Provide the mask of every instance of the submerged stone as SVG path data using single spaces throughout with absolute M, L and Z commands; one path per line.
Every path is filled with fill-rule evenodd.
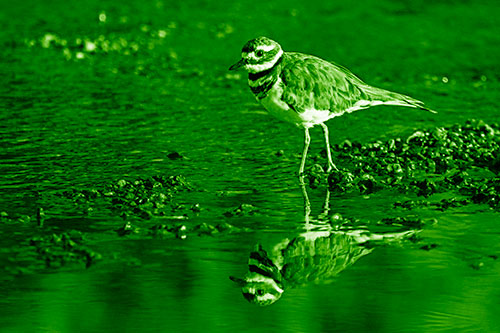
M 434 243 L 430 244 L 428 244 L 420 247 L 420 249 L 427 251 L 431 251 L 429 250 L 434 249 L 439 246 L 438 245 Z
M 222 214 L 227 217 L 242 216 L 252 215 L 258 212 L 258 209 L 254 206 L 250 204 L 242 203 L 236 208 L 231 211 L 226 212 Z
M 184 157 L 184 156 L 177 152 L 172 152 L 168 154 L 167 153 L 167 157 L 172 160 L 174 160 L 183 159 Z
M 116 230 L 115 230 L 119 236 L 124 236 L 132 234 L 136 234 L 139 233 L 139 229 L 134 226 L 129 222 L 128 222 L 123 225 L 123 226 Z
M 193 231 L 199 235 L 203 235 L 204 234 L 208 235 L 212 235 L 216 233 L 219 233 L 219 231 L 215 226 L 208 224 L 204 222 L 198 225 L 193 228 Z
M 157 216 L 169 215 L 172 210 L 176 209 L 177 205 L 173 202 L 173 198 L 178 192 L 185 191 L 189 191 L 193 188 L 183 176 L 169 176 L 157 175 L 151 177 L 132 180 L 121 179 L 114 183 L 107 185 L 102 188 L 84 189 L 73 189 L 65 191 L 60 195 L 75 202 L 75 204 L 86 204 L 99 206 L 103 205 L 120 216 L 125 217 L 135 216 L 145 219 L 150 219 Z
M 17 274 L 30 273 L 46 269 L 60 268 L 66 266 L 77 264 L 82 265 L 87 268 L 102 258 L 101 254 L 93 250 L 86 245 L 86 240 L 83 234 L 75 229 L 69 232 L 61 233 L 55 232 L 33 236 L 19 243 L 10 250 L 12 259 L 6 270 L 12 274 Z

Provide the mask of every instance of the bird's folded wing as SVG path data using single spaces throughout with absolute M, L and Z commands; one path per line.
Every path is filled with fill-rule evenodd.
M 298 53 L 292 53 L 287 63 L 283 68 L 281 74 L 281 80 L 283 84 L 283 91 L 282 100 L 288 104 L 295 111 L 301 113 L 308 109 L 321 110 L 328 110 L 333 113 L 342 113 L 351 107 L 358 101 L 364 98 L 364 92 L 358 88 L 358 85 L 364 85 L 362 81 L 346 69 L 342 67 L 312 56 L 303 55 Z

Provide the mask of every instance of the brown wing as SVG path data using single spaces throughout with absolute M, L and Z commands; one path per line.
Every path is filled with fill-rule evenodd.
M 286 53 L 286 65 L 282 68 L 281 77 L 284 87 L 282 98 L 291 108 L 300 113 L 306 109 L 327 110 L 336 114 L 341 114 L 347 111 L 350 112 L 376 105 L 384 104 L 411 107 L 425 110 L 435 113 L 420 101 L 409 96 L 370 86 L 365 83 L 347 69 L 341 66 L 316 57 L 298 53 Z M 357 104 L 353 107 L 357 101 L 364 101 Z
M 362 81 L 346 69 L 338 65 L 326 61 L 319 58 L 298 53 L 286 53 L 287 59 L 281 73 L 281 77 L 284 87 L 282 98 L 291 108 L 300 113 L 307 109 L 313 108 L 317 110 L 328 110 L 334 113 L 342 113 L 356 102 L 367 97 L 363 91 L 357 87 L 365 84 Z

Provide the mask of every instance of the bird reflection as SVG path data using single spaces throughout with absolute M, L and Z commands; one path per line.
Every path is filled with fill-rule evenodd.
M 311 209 L 305 188 L 303 189 L 305 204 L 306 222 L 304 232 L 298 233 L 289 238 L 284 238 L 267 251 L 261 244 L 257 244 L 250 254 L 248 264 L 249 270 L 243 278 L 229 277 L 240 286 L 244 297 L 250 302 L 262 306 L 271 305 L 281 298 L 285 290 L 311 284 L 330 284 L 338 274 L 355 263 L 361 258 L 369 254 L 379 245 L 398 243 L 415 235 L 419 231 L 414 229 L 398 230 L 394 232 L 374 233 L 363 227 L 344 224 L 335 226 L 329 223 L 318 224 L 319 220 L 312 220 L 310 216 Z M 329 213 L 329 195 L 327 191 L 323 212 L 319 215 L 320 219 Z

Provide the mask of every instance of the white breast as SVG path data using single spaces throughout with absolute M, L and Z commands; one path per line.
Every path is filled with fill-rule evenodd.
M 302 124 L 302 120 L 297 113 L 288 106 L 281 98 L 283 92 L 282 83 L 281 79 L 279 77 L 277 81 L 273 86 L 268 92 L 266 97 L 260 100 L 260 102 L 266 109 L 270 114 L 279 119 L 285 121 L 293 123 L 297 125 Z
M 328 110 L 319 110 L 312 108 L 308 108 L 298 116 L 302 119 L 303 126 L 306 127 L 311 127 L 318 124 L 323 123 L 337 115 L 333 113 Z
M 277 81 L 269 91 L 267 96 L 259 101 L 265 107 L 270 114 L 281 120 L 293 123 L 299 126 L 310 127 L 324 122 L 334 117 L 343 114 L 341 113 L 336 114 L 328 110 L 317 110 L 313 108 L 306 108 L 302 113 L 298 113 L 292 109 L 281 99 L 283 92 L 282 80 L 279 77 Z

